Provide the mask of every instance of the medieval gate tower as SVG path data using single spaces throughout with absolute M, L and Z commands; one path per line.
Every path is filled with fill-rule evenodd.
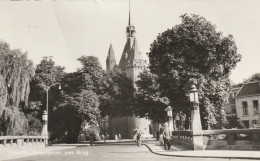
M 138 75 L 146 68 L 148 64 L 147 60 L 144 59 L 141 52 L 140 52 L 135 34 L 135 26 L 133 26 L 131 19 L 130 4 L 129 7 L 129 18 L 128 25 L 126 28 L 126 34 L 127 40 L 118 66 L 121 70 L 126 72 L 128 77 L 132 79 L 133 86 L 135 86 L 135 83 L 138 79 Z M 133 138 L 133 132 L 136 127 L 137 127 L 143 131 L 144 135 L 149 135 L 149 130 L 150 120 L 149 120 L 145 118 L 140 118 L 133 116 L 126 116 L 124 117 L 113 117 L 109 119 L 110 138 L 111 137 L 112 138 L 116 135 L 120 134 L 123 139 L 129 138 Z M 112 44 L 110 44 L 110 45 L 106 62 L 106 68 L 107 72 L 109 72 L 113 70 L 113 69 L 116 65 L 116 61 Z

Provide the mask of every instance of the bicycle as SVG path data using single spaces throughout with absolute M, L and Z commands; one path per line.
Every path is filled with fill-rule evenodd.
M 136 139 L 136 141 L 138 148 L 141 144 L 141 134 L 137 134 Z

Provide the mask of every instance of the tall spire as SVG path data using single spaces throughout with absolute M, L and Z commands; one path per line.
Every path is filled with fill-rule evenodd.
M 129 0 L 129 19 L 128 26 L 132 26 L 131 15 L 131 3 L 130 2 L 132 1 Z
M 135 28 L 132 23 L 131 18 L 131 5 L 130 0 L 129 1 L 129 16 L 128 27 L 127 25 L 126 30 L 127 38 L 129 38 L 134 37 L 135 29 Z

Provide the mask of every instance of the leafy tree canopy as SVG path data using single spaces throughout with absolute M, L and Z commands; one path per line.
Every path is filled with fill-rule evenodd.
M 30 84 L 29 84 L 31 80 L 34 75 L 34 69 L 32 61 L 28 60 L 26 51 L 25 53 L 18 49 L 12 50 L 7 43 L 1 41 L 0 44 L 0 117 L 0 132 L 4 135 L 21 135 L 26 133 L 28 128 L 28 123 L 23 112 L 19 109 L 19 105 L 24 107 L 28 105 L 28 100 L 30 89 Z
M 97 58 L 92 56 L 83 56 L 78 59 L 81 62 L 82 66 L 78 71 L 71 73 L 66 73 L 60 80 L 62 87 L 62 99 L 59 99 L 57 109 L 55 109 L 54 114 L 60 119 L 56 121 L 61 125 L 59 130 L 55 132 L 56 138 L 64 134 L 64 130 L 68 132 L 67 136 L 68 142 L 72 142 L 76 141 L 81 128 L 82 123 L 87 121 L 90 125 L 96 125 L 100 117 L 100 112 L 99 108 L 101 99 L 105 93 L 104 88 L 104 83 L 103 79 L 104 77 L 104 73 L 99 62 Z M 65 120 L 65 124 L 64 122 L 59 120 Z M 63 133 L 59 133 L 59 131 L 63 131 Z
M 241 55 L 237 53 L 237 48 L 232 36 L 230 35 L 224 37 L 221 32 L 216 32 L 216 26 L 212 24 L 204 18 L 198 15 L 191 15 L 185 14 L 181 16 L 182 23 L 158 35 L 157 39 L 151 44 L 150 52 L 148 54 L 150 61 L 150 72 L 158 76 L 158 80 L 159 88 L 163 95 L 169 98 L 171 106 L 177 111 L 181 111 L 189 115 L 190 113 L 190 107 L 188 95 L 191 84 L 195 83 L 199 91 L 199 95 L 203 124 L 216 124 L 216 120 L 223 120 L 225 116 L 223 110 L 225 102 L 226 103 L 230 86 L 229 76 L 231 71 L 241 59 Z
M 106 84 L 105 89 L 106 93 L 103 98 L 101 104 L 101 109 L 104 115 L 115 116 L 128 116 L 133 114 L 134 96 L 134 92 L 135 90 L 129 77 L 127 77 L 126 73 L 118 69 L 116 69 L 106 75 L 106 80 L 105 78 Z
M 85 80 L 86 89 L 90 89 L 94 91 L 98 94 L 100 94 L 104 93 L 103 88 L 103 76 L 105 72 L 103 70 L 101 66 L 97 57 L 91 56 L 83 56 L 79 58 L 78 59 L 82 65 L 82 66 L 78 71 L 79 73 L 83 73 Z
M 161 122 L 161 123 L 165 122 L 168 117 L 167 117 L 165 109 L 168 105 L 169 101 L 167 97 L 163 97 L 161 96 L 161 92 L 159 90 L 159 84 L 157 83 L 157 79 L 158 79 L 157 75 L 153 74 L 146 70 L 138 76 L 141 79 L 136 82 L 138 89 L 135 95 L 135 114 L 141 117 L 146 117 L 146 115 L 150 119 L 157 122 Z
M 40 63 L 36 66 L 35 75 L 34 79 L 32 80 L 31 85 L 30 101 L 41 101 L 42 105 L 41 108 L 46 108 L 46 89 L 50 86 L 60 82 L 63 77 L 65 74 L 64 70 L 65 68 L 60 66 L 56 66 L 54 61 L 53 61 L 51 57 L 43 57 L 43 58 Z M 59 91 L 58 90 L 58 85 L 54 86 L 49 89 L 49 99 L 49 103 L 50 107 L 54 106 L 55 102 L 56 102 Z
M 256 81 L 260 81 L 260 73 L 256 73 L 252 75 L 248 78 L 244 80 L 244 83 L 252 82 Z
M 44 84 L 49 86 L 60 81 L 58 80 L 61 79 L 64 74 L 64 70 L 65 68 L 66 67 L 56 66 L 54 61 L 53 61 L 51 57 L 43 57 L 43 58 L 39 64 L 37 66 L 35 72 L 36 73 L 35 78 L 38 83 L 44 83 Z

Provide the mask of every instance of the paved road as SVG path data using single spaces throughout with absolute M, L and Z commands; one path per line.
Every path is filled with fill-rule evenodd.
M 137 161 L 157 161 L 161 160 L 170 161 L 229 161 L 229 159 L 199 158 L 191 158 L 175 157 L 155 155 L 148 150 L 146 146 L 138 147 L 130 143 L 126 144 L 102 144 L 91 146 L 77 146 L 77 148 L 50 152 L 51 153 L 23 158 L 11 160 L 12 161 L 16 160 L 19 161 L 75 161 L 128 161 L 132 160 Z M 231 161 L 239 161 L 239 160 L 233 160 Z M 246 161 L 244 160 L 240 160 L 241 161 Z

